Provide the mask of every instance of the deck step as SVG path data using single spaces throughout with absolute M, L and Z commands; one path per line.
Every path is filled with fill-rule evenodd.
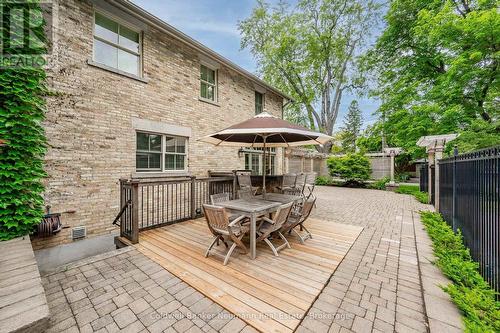
M 17 238 L 12 240 L 0 242 L 0 252 L 5 254 L 0 262 L 0 333 L 21 332 L 40 332 L 46 329 L 48 325 L 50 316 L 47 301 L 38 268 L 29 237 L 26 236 Z

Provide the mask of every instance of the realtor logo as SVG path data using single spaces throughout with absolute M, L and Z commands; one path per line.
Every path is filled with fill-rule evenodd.
M 4 0 L 0 5 L 0 27 L 1 31 L 0 48 L 0 56 L 2 60 L 1 66 L 18 66 L 20 63 L 25 66 L 36 65 L 44 65 L 45 59 L 40 56 L 50 53 L 50 40 L 52 28 L 52 3 L 44 1 L 38 3 L 16 0 Z

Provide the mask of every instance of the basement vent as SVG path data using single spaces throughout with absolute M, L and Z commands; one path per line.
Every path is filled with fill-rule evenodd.
M 86 236 L 86 227 L 84 226 L 80 226 L 72 229 L 72 238 L 73 240 L 83 238 Z

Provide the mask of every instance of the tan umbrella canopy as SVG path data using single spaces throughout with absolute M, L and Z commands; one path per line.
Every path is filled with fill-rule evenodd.
M 200 139 L 201 141 L 213 144 L 217 146 L 258 147 L 264 148 L 264 163 L 263 186 L 263 192 L 265 195 L 266 157 L 265 159 L 266 148 L 271 147 L 286 147 L 324 144 L 333 138 L 322 133 L 311 131 L 301 126 L 286 121 L 276 117 L 268 113 L 263 112 L 250 119 L 229 127 L 216 133 L 207 136 Z

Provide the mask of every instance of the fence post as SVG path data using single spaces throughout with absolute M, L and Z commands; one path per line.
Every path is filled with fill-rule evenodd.
M 190 200 L 191 214 L 191 218 L 194 219 L 196 218 L 196 176 L 191 176 L 191 191 Z
M 132 180 L 131 183 L 132 205 L 132 210 L 131 237 L 130 241 L 134 244 L 139 242 L 139 222 L 138 224 L 139 216 L 139 201 L 138 197 L 139 197 L 138 191 L 139 185 L 139 181 L 137 180 Z
M 432 195 L 434 191 L 434 180 L 432 176 L 432 167 L 435 162 L 434 150 L 432 149 L 428 149 L 428 156 L 429 161 L 427 166 L 428 170 L 428 199 L 429 203 L 432 203 Z
M 456 233 L 456 164 L 458 152 L 458 148 L 455 145 L 454 150 L 453 169 L 452 198 L 452 228 Z

